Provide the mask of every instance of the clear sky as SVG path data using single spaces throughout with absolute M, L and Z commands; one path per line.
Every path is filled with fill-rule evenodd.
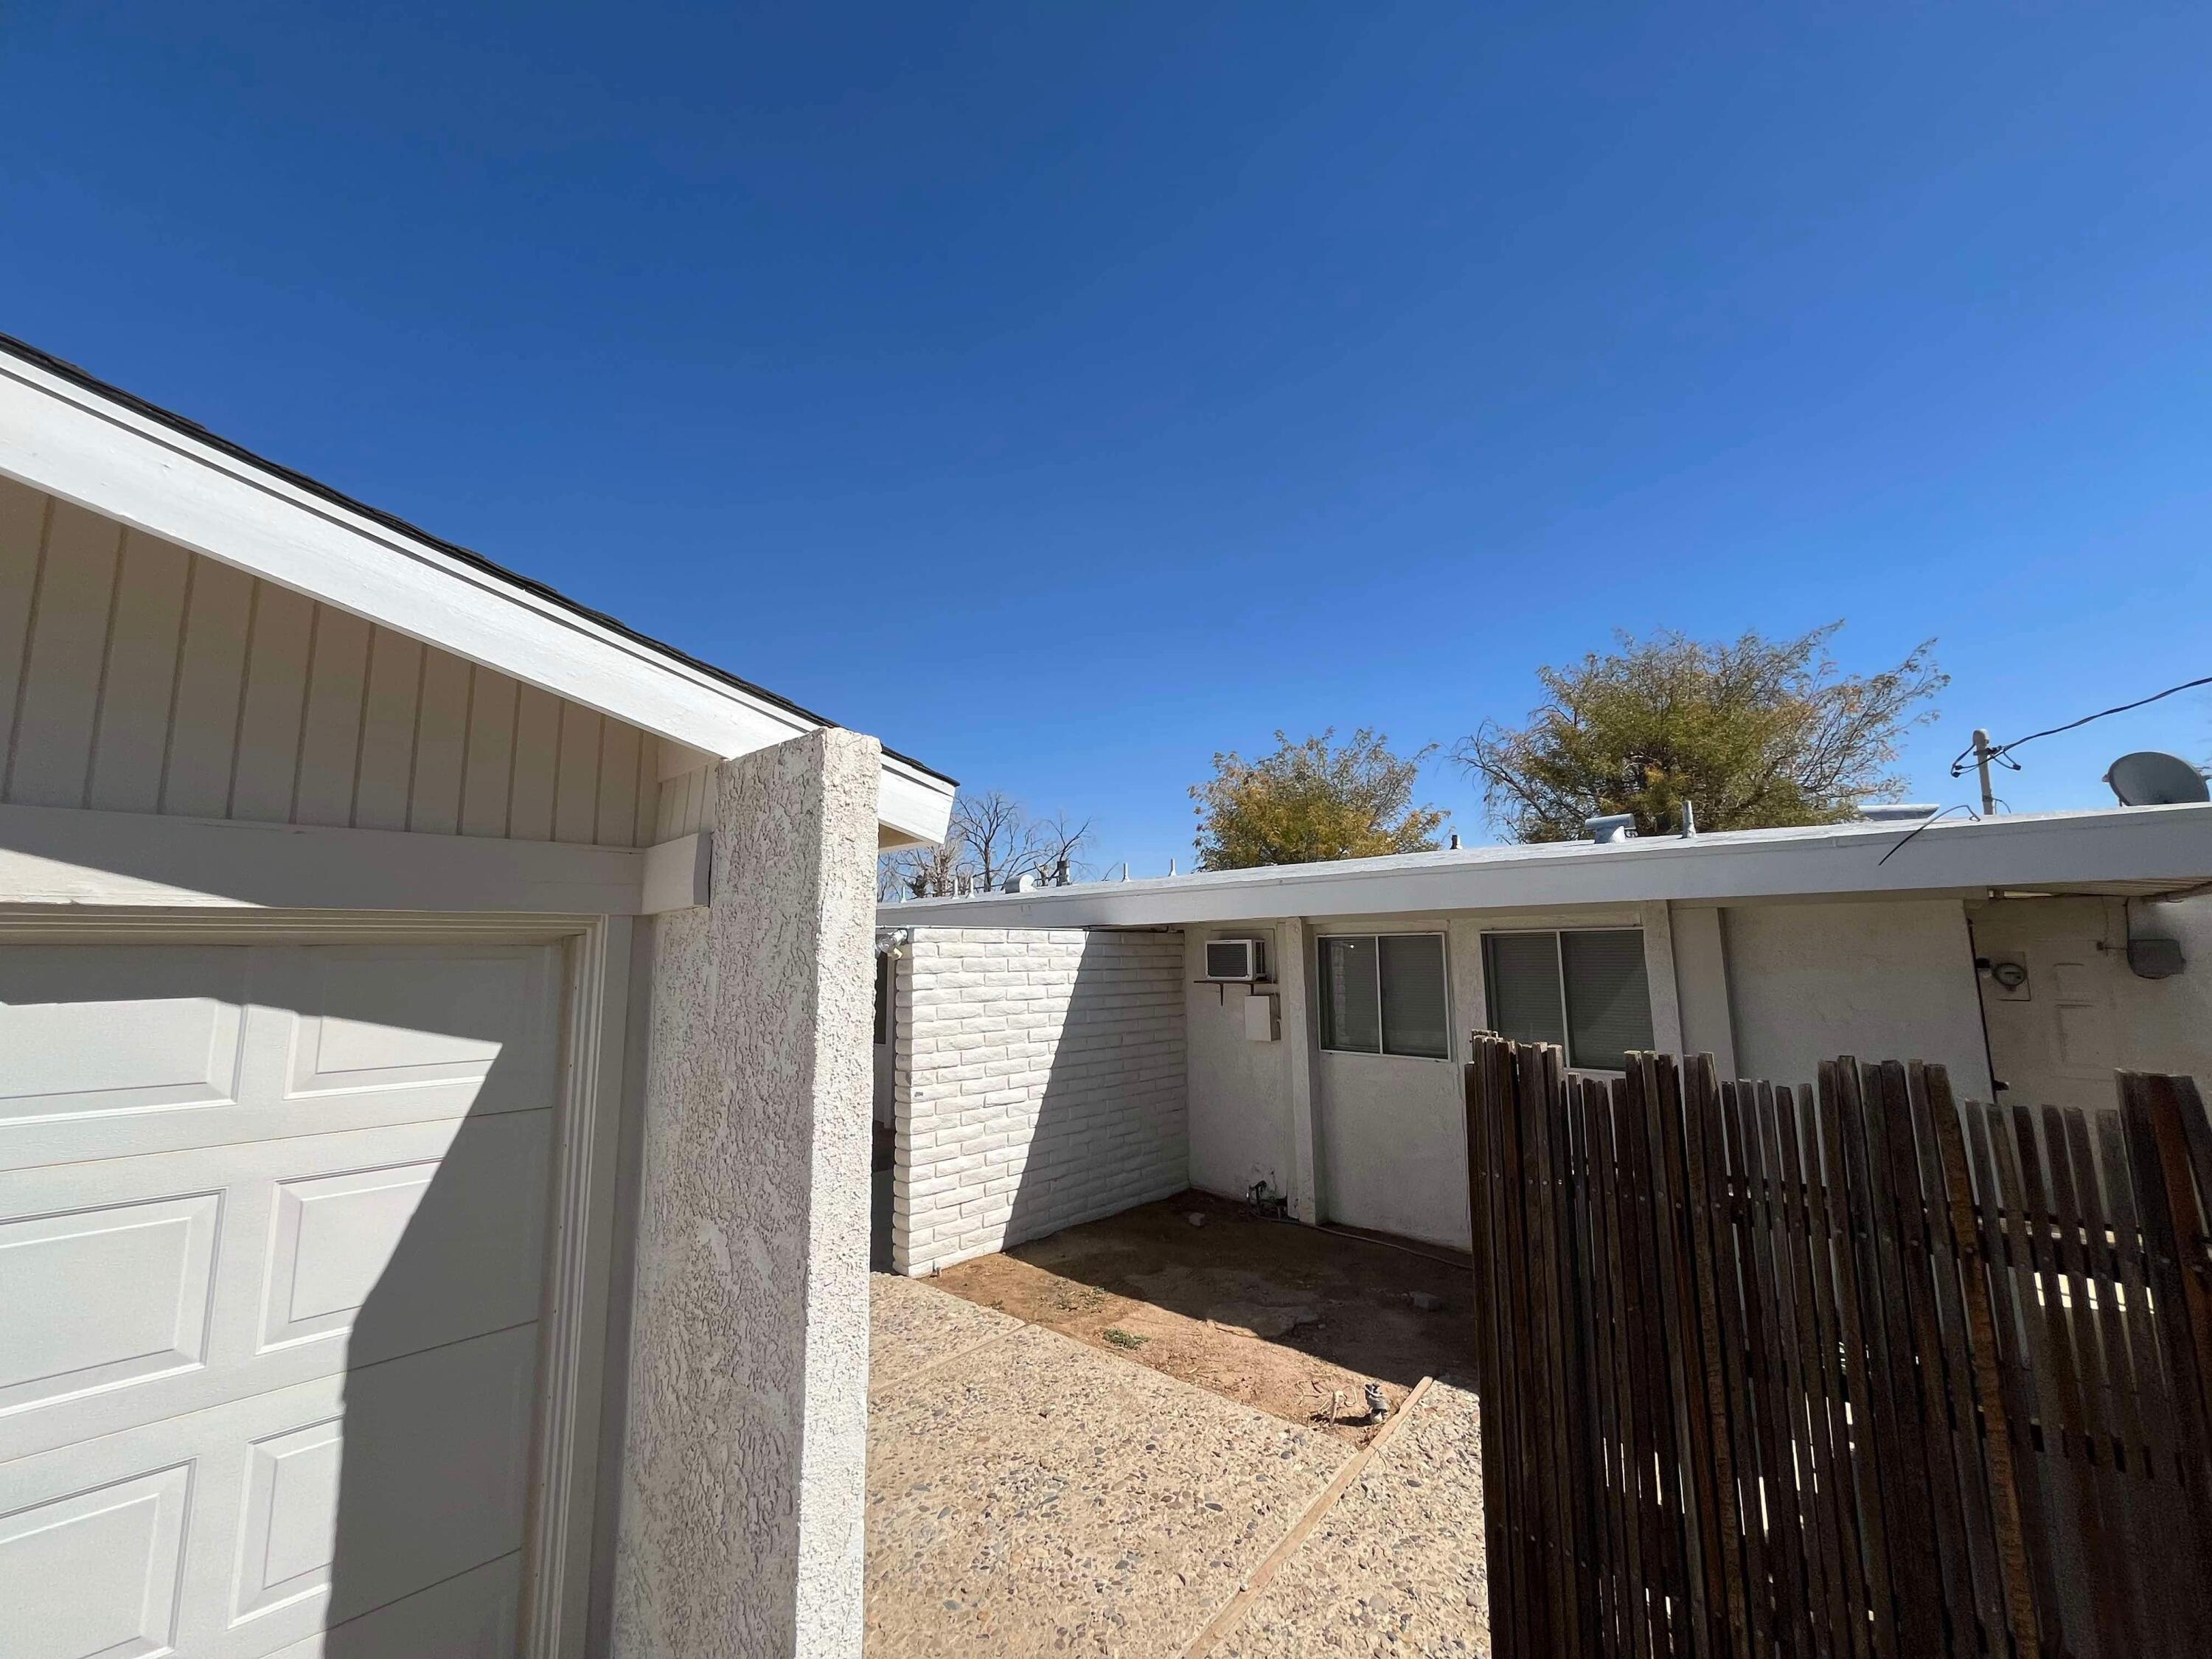
M 15 4 L 0 21 L 0 327 L 978 784 L 1097 820 L 1099 860 L 1188 863 L 1189 786 L 1217 750 L 1365 723 L 1413 747 L 1528 710 L 1535 666 L 1603 645 L 1613 628 L 1789 633 L 1843 617 L 1845 665 L 1883 667 L 1930 634 L 1954 682 L 1907 758 L 1917 799 L 1967 799 L 1944 767 L 1978 722 L 2002 739 L 2212 671 L 2212 11 L 2200 6 L 1505 7 L 1455 3 L 325 6 Z M 2212 702 L 2197 692 L 2027 750 L 2000 791 L 2017 810 L 2101 803 L 2104 763 L 2131 746 L 2212 751 Z M 1476 792 L 1439 760 L 1425 790 L 1469 839 L 1488 838 Z

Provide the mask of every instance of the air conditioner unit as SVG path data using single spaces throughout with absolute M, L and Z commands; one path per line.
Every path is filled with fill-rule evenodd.
M 1261 941 L 1252 939 L 1210 939 L 1205 943 L 1205 977 L 1208 981 L 1249 982 L 1261 979 Z

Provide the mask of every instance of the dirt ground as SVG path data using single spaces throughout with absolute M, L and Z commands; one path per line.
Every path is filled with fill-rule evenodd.
M 1189 1193 L 947 1269 L 933 1281 L 941 1289 L 1282 1419 L 1364 1446 L 1379 1428 L 1364 1410 L 1364 1385 L 1378 1382 L 1393 1412 L 1423 1376 L 1466 1371 L 1472 1367 L 1471 1266 L 1458 1266 L 1438 1246 L 1393 1245 L 1264 1218 L 1233 1201 Z M 1427 1310 L 1414 1303 L 1417 1293 L 1441 1304 Z

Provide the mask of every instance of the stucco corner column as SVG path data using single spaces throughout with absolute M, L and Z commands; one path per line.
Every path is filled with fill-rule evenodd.
M 1288 1208 L 1293 1218 L 1308 1224 L 1318 1224 L 1327 1218 L 1327 1200 L 1319 1144 L 1315 1083 L 1314 995 L 1310 968 L 1311 935 L 1303 918 L 1289 918 L 1279 923 L 1275 972 L 1280 994 L 1281 1039 L 1286 1047 L 1287 1086 L 1294 1162 Z
M 622 1659 L 717 1659 L 848 1655 L 860 1650 L 866 1422 L 870 1086 L 869 1006 L 879 747 L 873 739 L 830 729 L 724 763 L 718 774 L 711 904 L 656 917 L 627 1419 L 614 1592 L 614 1652 Z

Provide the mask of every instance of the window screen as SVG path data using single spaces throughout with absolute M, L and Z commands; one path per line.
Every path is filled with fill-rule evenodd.
M 1320 940 L 1324 1048 L 1376 1054 L 1381 1052 L 1376 939 L 1370 937 L 1331 938 Z
M 1383 1050 L 1395 1054 L 1439 1059 L 1449 1058 L 1449 1019 L 1443 939 L 1435 935 L 1390 935 L 1379 938 L 1381 993 L 1381 1030 Z
M 1564 1044 L 1566 1038 L 1559 976 L 1559 934 L 1545 933 L 1489 934 L 1485 937 L 1487 999 L 1492 1030 L 1516 1042 Z
M 1626 1052 L 1654 1046 L 1642 933 L 1632 930 L 1562 932 L 1559 938 L 1565 980 L 1571 1064 L 1593 1069 L 1623 1070 Z
M 1653 1047 L 1650 1000 L 1640 929 L 1486 934 L 1485 944 L 1489 1013 L 1492 1030 L 1513 1040 L 1560 1044 L 1565 1048 L 1569 1066 L 1589 1070 L 1623 1071 L 1627 1051 Z

